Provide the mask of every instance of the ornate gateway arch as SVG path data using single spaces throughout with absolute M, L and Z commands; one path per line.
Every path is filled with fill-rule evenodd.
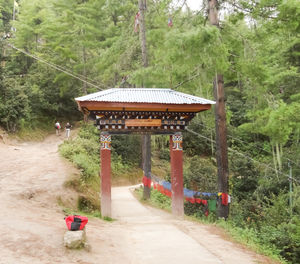
M 114 88 L 76 98 L 79 110 L 93 118 L 101 134 L 100 138 L 101 142 L 101 168 L 100 172 L 101 182 L 101 215 L 111 217 L 111 134 L 131 134 L 135 133 L 142 134 L 144 138 L 143 143 L 143 151 L 144 163 L 143 165 L 144 175 L 143 181 L 144 185 L 144 197 L 149 199 L 151 184 L 151 135 L 156 134 L 163 134 L 170 135 L 171 182 L 172 186 L 172 213 L 177 216 L 183 216 L 184 212 L 183 203 L 183 163 L 182 132 L 196 114 L 196 113 L 210 109 L 213 101 L 168 89 L 148 88 Z

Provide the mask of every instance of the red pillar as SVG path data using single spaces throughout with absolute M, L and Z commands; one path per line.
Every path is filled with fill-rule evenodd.
M 172 214 L 179 217 L 183 217 L 184 213 L 184 208 L 183 185 L 183 156 L 182 139 L 182 135 L 181 133 L 177 133 L 171 136 L 170 137 L 170 148 L 171 170 L 171 174 L 172 196 Z
M 101 159 L 101 169 L 100 176 L 101 182 L 100 180 L 101 188 L 101 213 L 102 217 L 107 216 L 107 217 L 111 217 L 111 137 L 108 133 L 102 132 L 101 135 L 101 149 L 100 153 Z

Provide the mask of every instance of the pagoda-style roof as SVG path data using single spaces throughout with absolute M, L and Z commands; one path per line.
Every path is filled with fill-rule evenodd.
M 211 105 L 215 103 L 213 101 L 198 97 L 168 89 L 154 88 L 114 88 L 106 90 L 84 96 L 76 98 L 80 110 L 99 110 L 100 107 L 103 110 L 119 110 L 142 111 L 185 111 L 198 112 L 209 109 Z
M 213 101 L 202 98 L 179 92 L 175 91 L 171 89 L 153 88 L 113 88 L 110 89 L 91 94 L 77 98 L 76 97 L 76 101 L 93 101 L 104 102 L 137 103 L 149 103 L 172 104 L 214 104 Z
M 155 88 L 114 88 L 76 98 L 79 109 L 83 112 L 90 115 L 90 117 L 96 120 L 96 124 L 100 130 L 107 131 L 114 133 L 130 133 L 134 132 L 141 133 L 153 133 L 155 134 L 164 133 L 168 134 L 184 130 L 190 120 L 194 117 L 197 112 L 208 110 L 216 102 L 209 100 L 169 89 Z

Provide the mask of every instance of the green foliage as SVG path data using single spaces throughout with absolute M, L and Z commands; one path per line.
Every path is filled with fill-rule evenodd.
M 229 155 L 230 175 L 230 190 L 234 201 L 231 207 L 231 221 L 234 225 L 234 229 L 247 239 L 247 234 L 256 243 L 262 243 L 270 251 L 279 253 L 290 262 L 296 263 L 299 258 L 299 227 L 300 203 L 297 185 L 294 192 L 293 217 L 289 213 L 287 200 L 288 186 L 288 159 L 292 165 L 294 177 L 299 181 L 300 165 L 300 120 L 299 113 L 300 59 L 299 23 L 300 8 L 298 0 L 234 1 L 219 1 L 227 10 L 227 16 L 220 24 L 220 30 L 208 25 L 206 11 L 193 12 L 172 6 L 171 0 L 147 1 L 146 28 L 149 68 L 141 68 L 141 50 L 138 33 L 133 30 L 134 17 L 138 9 L 136 0 L 107 1 L 47 0 L 28 0 L 18 1 L 19 5 L 16 21 L 12 22 L 13 0 L 0 0 L 0 32 L 10 32 L 13 38 L 0 40 L 0 125 L 7 130 L 27 134 L 34 129 L 48 126 L 56 119 L 81 119 L 74 98 L 83 94 L 97 91 L 97 89 L 7 47 L 7 42 L 76 74 L 80 78 L 96 84 L 101 88 L 112 87 L 166 87 L 212 100 L 212 79 L 218 73 L 224 74 L 228 132 L 228 146 L 234 151 Z M 189 128 L 202 136 L 198 137 L 188 132 L 184 133 L 185 168 L 184 173 L 186 188 L 216 192 L 215 145 L 211 142 L 215 139 L 213 110 L 194 117 Z M 99 136 L 94 126 L 83 126 L 75 141 L 69 141 L 60 146 L 61 154 L 76 164 L 81 171 L 80 189 L 87 187 L 99 191 Z M 141 165 L 140 137 L 112 136 L 112 171 L 116 180 L 133 177 L 137 179 L 141 172 L 136 168 Z M 158 175 L 169 177 L 169 137 L 159 136 L 152 140 L 153 149 L 161 159 L 154 164 L 153 169 Z M 163 204 L 168 202 L 153 191 L 156 203 Z M 166 26 L 169 13 L 173 19 L 173 27 Z M 201 208 L 191 208 L 189 212 L 201 215 Z M 123 76 L 127 77 L 126 82 L 122 82 Z M 11 32 L 11 25 L 17 30 Z
M 275 245 L 269 244 L 267 245 L 263 243 L 259 237 L 259 235 L 255 229 L 246 227 L 247 228 L 242 228 L 237 226 L 233 223 L 229 221 L 218 220 L 217 223 L 218 226 L 224 228 L 235 240 L 244 244 L 260 253 L 264 254 L 271 257 L 276 260 L 281 262 L 282 263 L 287 263 L 283 258 L 279 256 L 280 250 L 274 246 Z
M 120 156 L 123 163 L 128 164 L 132 164 L 138 166 L 141 162 L 141 136 L 137 136 L 133 135 L 130 136 L 126 135 L 117 135 L 112 137 L 112 151 L 114 156 Z
M 169 161 L 170 159 L 170 150 L 168 149 L 161 149 L 163 150 L 159 151 L 159 158 L 163 160 Z
M 89 213 L 94 212 L 99 208 L 99 205 L 97 204 L 93 204 L 93 202 L 89 199 L 86 198 L 82 196 L 79 196 L 78 201 L 78 206 L 77 204 L 78 210 L 79 210 L 85 213 Z
M 189 189 L 196 190 L 203 192 L 215 192 L 217 191 L 216 186 L 217 188 L 217 176 L 216 167 L 212 164 L 210 160 L 204 159 L 197 156 L 194 156 L 194 157 L 190 159 L 188 163 L 189 167 L 185 169 L 184 174 L 184 186 Z
M 158 191 L 151 188 L 151 196 L 149 201 L 146 202 L 148 202 L 152 205 L 162 209 L 170 211 L 171 209 L 171 199 Z M 136 188 L 135 191 L 137 194 L 140 200 L 144 201 L 143 198 L 143 187 L 139 187 L 141 188 Z
M 22 120 L 28 118 L 30 111 L 29 105 L 28 98 L 19 82 L 12 78 L 5 78 L 0 81 L 0 125 L 3 125 L 8 131 L 15 132 L 20 127 Z
M 61 145 L 59 147 L 60 152 L 62 156 L 70 160 L 81 170 L 81 174 L 84 180 L 88 181 L 89 179 L 98 178 L 99 172 L 99 142 L 96 128 L 92 125 L 83 125 L 76 139 L 72 141 L 66 141 Z
M 0 0 L 0 19 L 1 17 L 0 26 L 0 32 L 9 32 L 11 24 L 10 24 L 12 17 L 13 3 L 15 2 L 12 0 Z

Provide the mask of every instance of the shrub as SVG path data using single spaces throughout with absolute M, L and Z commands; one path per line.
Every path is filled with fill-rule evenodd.
M 160 159 L 169 161 L 170 159 L 170 150 L 168 149 L 161 149 L 159 153 L 159 157 Z
M 189 166 L 184 172 L 184 183 L 185 187 L 194 190 L 202 191 L 203 192 L 216 192 L 217 184 L 217 175 L 216 168 L 209 159 L 205 159 L 201 158 L 198 156 L 194 156 L 194 157 L 190 159 Z
M 99 203 L 94 201 L 93 200 L 83 196 L 79 196 L 78 201 L 78 210 L 79 210 L 86 213 L 91 213 L 99 209 Z
M 92 160 L 86 153 L 78 153 L 80 154 L 73 155 L 73 161 L 77 166 L 77 167 L 81 169 L 82 174 L 86 179 L 90 178 L 95 177 L 99 174 L 99 165 Z

